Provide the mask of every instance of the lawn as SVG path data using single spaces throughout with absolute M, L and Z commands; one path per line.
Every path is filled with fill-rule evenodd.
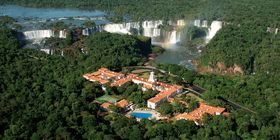
M 114 98 L 109 95 L 103 95 L 103 96 L 96 98 L 96 101 L 103 103 L 105 102 L 109 102 L 113 103 L 117 101 L 119 99 Z
M 186 95 L 196 99 L 197 101 L 201 102 L 205 101 L 203 99 L 192 93 L 190 93 L 186 94 Z

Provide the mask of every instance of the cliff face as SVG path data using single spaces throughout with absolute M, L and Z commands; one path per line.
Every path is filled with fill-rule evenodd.
M 212 73 L 226 75 L 238 75 L 236 74 L 243 75 L 244 73 L 244 72 L 240 66 L 236 64 L 234 64 L 234 65 L 230 67 L 226 67 L 224 63 L 225 62 L 218 62 L 214 67 L 208 66 L 210 65 L 206 66 L 200 66 L 196 60 L 194 60 L 193 63 L 194 67 L 196 68 L 198 73 L 202 74 L 207 73 Z

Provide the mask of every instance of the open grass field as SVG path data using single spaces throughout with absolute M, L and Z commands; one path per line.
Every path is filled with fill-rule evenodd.
M 104 95 L 95 99 L 97 100 L 95 101 L 103 103 L 105 102 L 109 102 L 113 103 L 117 101 L 119 99 L 114 98 L 109 95 Z

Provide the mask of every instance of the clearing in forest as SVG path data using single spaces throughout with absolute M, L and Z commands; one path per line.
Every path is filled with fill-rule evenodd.
M 108 102 L 114 103 L 119 99 L 114 98 L 109 95 L 103 95 L 103 96 L 96 98 L 96 101 L 101 103 Z

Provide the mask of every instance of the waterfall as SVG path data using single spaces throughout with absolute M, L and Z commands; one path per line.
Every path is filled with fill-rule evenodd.
M 275 30 L 275 34 L 278 34 L 278 30 L 280 29 L 276 28 Z
M 82 35 L 87 36 L 91 35 L 89 33 L 89 28 L 86 28 L 82 30 Z
M 49 49 L 40 49 L 40 51 L 42 51 L 48 54 L 51 54 L 51 50 Z
M 62 30 L 60 31 L 59 32 L 59 38 L 66 38 L 66 30 Z
M 163 32 L 160 28 L 161 25 L 163 25 L 163 21 L 162 20 L 158 20 L 156 21 L 143 21 L 140 25 L 140 22 L 136 22 L 120 23 L 113 23 L 107 24 L 102 28 L 101 26 L 100 29 L 98 31 L 104 30 L 111 33 L 128 34 L 130 35 L 135 34 L 141 35 L 148 37 L 151 37 L 152 41 L 152 43 L 156 43 L 163 42 L 170 44 L 174 44 L 180 41 L 180 32 L 176 31 L 175 29 L 169 32 Z M 171 24 L 172 26 L 181 27 L 185 25 L 185 21 L 183 20 L 178 20 L 174 22 L 168 20 L 168 24 Z M 90 33 L 91 32 L 87 29 L 84 29 L 83 31 L 83 35 L 89 35 Z M 140 34 L 140 30 L 142 29 L 142 33 Z
M 152 37 L 150 38 L 155 37 L 159 37 L 161 33 L 161 29 L 155 28 L 143 28 L 143 34 L 141 35 L 148 37 Z
M 178 40 L 177 37 L 177 32 L 176 31 L 172 31 L 170 36 L 169 43 L 172 44 L 176 44 Z
M 186 25 L 185 21 L 183 20 L 177 20 L 177 26 L 181 27 Z
M 147 28 L 157 28 L 160 26 L 158 25 L 163 25 L 163 21 L 162 20 L 158 20 L 156 21 L 143 21 L 142 26 L 144 29 Z
M 103 31 L 102 27 L 100 26 L 95 26 L 97 27 L 86 28 L 82 30 L 82 35 L 87 36 L 88 36 L 95 32 L 102 31 Z
M 159 37 L 161 33 L 161 29 L 159 29 L 159 26 L 163 24 L 163 21 L 159 20 L 157 21 L 144 21 L 142 24 L 143 32 L 143 36 L 150 37 Z
M 131 32 L 131 29 L 137 29 L 138 32 L 140 28 L 139 22 L 132 22 L 130 23 L 114 24 L 107 24 L 104 26 L 104 30 L 111 33 L 129 34 L 133 34 Z
M 111 33 L 117 33 L 126 34 L 130 34 L 128 29 L 125 28 L 125 23 L 123 24 L 108 24 L 104 26 L 104 30 Z
M 199 27 L 201 26 L 201 21 L 199 20 L 194 20 L 194 26 Z
M 23 32 L 24 36 L 25 39 L 27 40 L 40 39 L 52 37 L 54 36 L 54 31 L 50 30 L 35 30 L 33 31 L 29 31 Z
M 160 34 L 161 30 L 158 27 L 164 23 L 160 20 L 157 21 L 143 21 L 142 25 L 140 26 L 140 22 L 132 22 L 117 24 L 106 24 L 103 29 L 108 32 L 112 33 L 129 34 L 133 34 L 132 29 L 136 29 L 134 30 L 138 32 L 135 34 L 139 34 L 140 32 L 140 27 L 142 27 L 143 28 L 143 32 L 142 35 L 148 37 L 156 37 L 160 36 Z
M 206 43 L 208 43 L 215 35 L 222 27 L 222 22 L 220 21 L 213 21 L 211 24 L 210 29 L 209 27 L 208 32 L 206 38 Z
M 201 27 L 207 28 L 208 26 L 208 22 L 209 21 L 205 20 L 202 22 L 202 26 Z
M 175 44 L 179 42 L 180 42 L 180 40 L 181 32 L 174 30 L 170 31 L 163 31 L 163 33 L 161 35 L 161 42 L 163 42 L 165 44 Z

